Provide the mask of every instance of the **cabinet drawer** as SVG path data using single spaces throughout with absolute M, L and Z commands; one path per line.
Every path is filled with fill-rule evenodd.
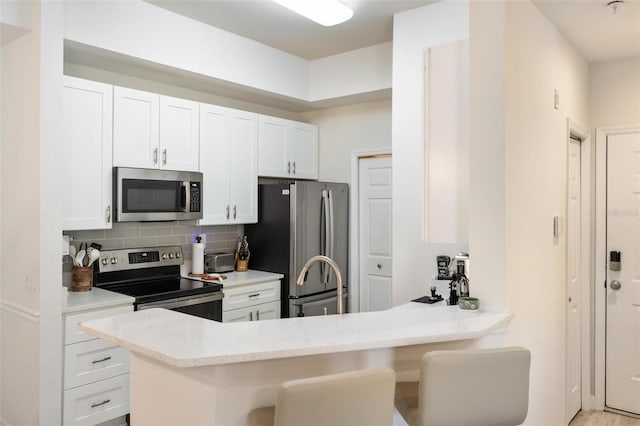
M 223 289 L 224 294 L 223 303 L 223 311 L 241 308 L 267 302 L 276 301 L 280 301 L 280 280 L 266 282 Z
M 64 385 L 65 390 L 127 373 L 129 372 L 129 354 L 127 349 L 109 342 L 99 339 L 95 339 L 88 341 L 82 342 L 65 346 Z
M 261 304 L 225 311 L 223 313 L 223 322 L 227 323 L 236 322 L 257 321 L 271 319 L 280 319 L 280 301 L 274 301 Z
M 65 344 L 76 343 L 97 338 L 84 332 L 78 327 L 80 323 L 94 319 L 102 318 L 133 311 L 133 306 L 131 305 L 115 308 L 98 310 L 74 314 L 66 315 L 64 319 L 65 337 Z
M 129 374 L 123 375 L 65 391 L 63 399 L 63 424 L 66 426 L 72 425 L 77 426 L 85 426 L 94 425 L 128 413 L 129 409 Z

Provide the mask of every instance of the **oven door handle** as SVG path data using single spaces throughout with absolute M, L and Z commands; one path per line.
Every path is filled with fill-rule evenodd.
M 138 305 L 138 310 L 141 310 L 155 308 L 161 308 L 172 309 L 190 306 L 222 300 L 224 294 L 220 291 L 213 294 L 199 297 L 186 296 L 186 297 L 172 299 L 146 303 Z

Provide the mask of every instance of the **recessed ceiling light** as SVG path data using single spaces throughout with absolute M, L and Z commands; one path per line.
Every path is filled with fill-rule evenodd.
M 353 10 L 337 0 L 272 0 L 275 2 L 295 12 L 324 26 L 333 26 L 349 20 L 353 14 Z
M 615 14 L 617 13 L 618 8 L 619 8 L 624 5 L 624 0 L 612 0 L 607 3 L 607 7 Z

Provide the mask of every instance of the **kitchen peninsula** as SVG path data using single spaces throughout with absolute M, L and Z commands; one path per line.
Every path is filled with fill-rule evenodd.
M 245 425 L 250 409 L 275 403 L 277 385 L 286 380 L 387 365 L 397 371 L 399 380 L 406 380 L 416 374 L 420 357 L 426 350 L 469 347 L 477 340 L 508 324 L 513 315 L 504 313 L 466 312 L 450 306 L 428 307 L 414 302 L 385 311 L 238 323 L 220 323 L 163 309 L 152 309 L 86 322 L 81 326 L 86 332 L 128 348 L 131 352 L 131 417 L 135 425 Z

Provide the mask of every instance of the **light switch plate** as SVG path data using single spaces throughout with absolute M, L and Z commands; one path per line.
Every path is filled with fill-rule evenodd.
M 63 235 L 62 238 L 62 256 L 69 255 L 69 251 L 70 237 L 67 235 Z

